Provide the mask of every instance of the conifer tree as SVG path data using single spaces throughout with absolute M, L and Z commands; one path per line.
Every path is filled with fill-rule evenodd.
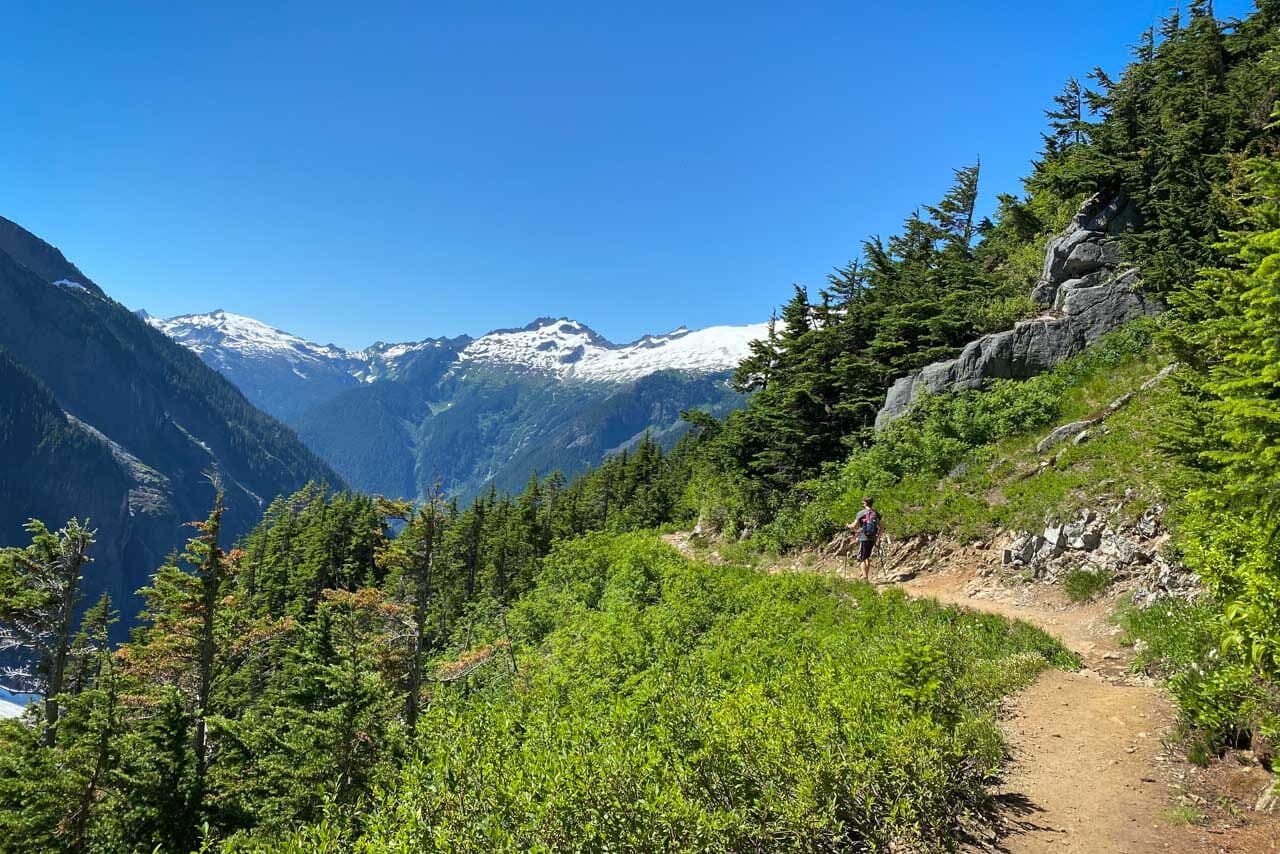
M 1051 134 L 1043 134 L 1047 152 L 1057 154 L 1072 146 L 1084 145 L 1089 139 L 1090 124 L 1086 119 L 1088 107 L 1094 94 L 1087 91 L 1075 77 L 1070 77 L 1064 87 L 1063 91 L 1053 97 L 1054 107 L 1044 111 L 1049 121 Z
M 938 204 L 926 208 L 937 229 L 944 248 L 953 250 L 966 255 L 972 250 L 976 226 L 974 218 L 978 195 L 981 163 L 977 161 L 971 166 L 954 170 L 954 183 L 952 187 Z
M 10 548 L 0 551 L 0 652 L 14 651 L 20 660 L 29 657 L 33 665 L 19 664 L 8 668 L 6 676 L 19 678 L 23 687 L 40 695 L 44 701 L 45 743 L 51 745 L 55 742 L 62 694 L 72 651 L 72 634 L 83 569 L 90 560 L 89 552 L 94 540 L 94 532 L 74 518 L 54 534 L 42 523 L 32 519 L 26 526 L 32 541 L 26 548 Z
M 125 726 L 121 697 L 122 686 L 108 641 L 109 628 L 118 618 L 107 595 L 103 594 L 99 601 L 86 613 L 73 648 L 76 661 L 75 679 L 78 688 L 67 712 L 67 728 L 75 731 L 61 740 L 67 743 L 63 751 L 64 761 L 78 776 L 68 804 L 69 812 L 61 823 L 67 848 L 75 853 L 90 850 L 91 830 L 101 819 L 100 804 L 106 799 L 108 790 L 119 786 L 116 778 L 120 763 L 120 742 Z
M 207 774 L 209 758 L 208 723 L 215 662 L 215 620 L 227 571 L 225 557 L 220 544 L 221 528 L 224 509 L 222 490 L 218 489 L 215 496 L 213 509 L 206 520 L 196 525 L 199 535 L 191 540 L 188 549 L 188 559 L 195 569 L 199 587 L 199 624 L 193 743 L 197 797 L 199 797 Z
M 384 513 L 407 523 L 399 536 L 385 545 L 378 561 L 394 576 L 389 580 L 409 609 L 407 692 L 405 710 L 405 722 L 411 733 L 416 727 L 420 709 L 431 610 L 433 602 L 436 561 L 447 523 L 446 503 L 438 485 L 415 511 L 407 502 L 384 501 Z

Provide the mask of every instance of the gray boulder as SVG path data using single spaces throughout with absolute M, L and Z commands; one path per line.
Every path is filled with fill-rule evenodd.
M 908 411 L 919 396 L 981 388 L 991 379 L 1023 379 L 1039 374 L 1077 354 L 1094 341 L 1128 321 L 1158 312 L 1163 307 L 1140 292 L 1138 269 L 1120 267 L 1120 248 L 1114 235 L 1133 226 L 1132 204 L 1121 195 L 1109 199 L 1100 195 L 1088 200 L 1065 233 L 1051 241 L 1047 248 L 1042 277 L 1033 290 L 1033 298 L 1041 305 L 1054 307 L 1041 316 L 1021 321 L 1009 330 L 987 335 L 967 344 L 957 358 L 927 365 L 915 375 L 901 378 L 892 385 L 874 423 L 879 430 Z
M 1158 385 L 1174 373 L 1181 366 L 1177 361 L 1165 367 L 1141 386 L 1142 391 L 1149 390 Z
M 1111 402 L 1104 411 L 1104 418 L 1114 414 L 1126 406 L 1133 399 L 1133 392 L 1125 394 Z
M 1102 534 L 1097 551 L 1109 566 L 1118 570 L 1127 568 L 1139 563 L 1148 563 L 1150 558 L 1141 548 L 1138 543 L 1118 533 L 1108 530 Z
M 1260 794 L 1254 808 L 1256 812 L 1267 814 L 1273 814 L 1280 813 L 1280 784 L 1272 783 L 1265 787 Z
M 1135 524 L 1134 528 L 1136 533 L 1143 539 L 1151 539 L 1155 537 L 1160 530 L 1160 518 L 1163 508 L 1158 505 L 1145 511 Z
M 1002 563 L 1006 565 L 1020 566 L 1030 563 L 1044 541 L 1038 537 L 1029 534 L 1018 537 L 1003 550 Z
M 1080 277 L 1068 279 L 1058 284 L 1050 282 L 1042 282 L 1037 284 L 1037 289 L 1043 285 L 1052 285 L 1055 289 L 1054 294 L 1048 302 L 1036 298 L 1036 292 L 1033 290 L 1033 297 L 1041 306 L 1052 302 L 1054 310 L 1062 310 L 1067 293 L 1077 289 L 1094 287 L 1103 283 L 1103 275 L 1101 271 L 1095 271 Z

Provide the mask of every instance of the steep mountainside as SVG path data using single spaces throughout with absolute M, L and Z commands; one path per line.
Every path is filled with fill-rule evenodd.
M 742 402 L 724 380 L 748 352 L 749 342 L 766 334 L 766 325 L 723 326 L 650 335 L 625 345 L 613 344 L 583 324 L 566 318 L 541 318 L 522 328 L 497 330 L 475 339 L 463 337 L 398 344 L 379 343 L 358 352 L 312 343 L 249 318 L 219 310 L 208 314 L 147 320 L 237 384 L 254 403 L 291 423 L 308 445 L 358 488 L 391 495 L 418 496 L 438 480 L 447 490 L 466 496 L 495 483 L 500 489 L 518 489 L 533 471 L 578 471 L 637 441 L 647 430 L 667 446 L 683 432 L 679 411 L 697 407 L 721 416 Z
M 137 611 L 132 598 L 166 554 L 189 536 L 183 523 L 205 516 L 213 494 L 207 476 L 219 476 L 227 492 L 226 530 L 234 537 L 250 528 L 269 500 L 315 479 L 339 485 L 341 479 L 302 444 L 288 428 L 254 408 L 231 384 L 106 295 L 55 249 L 9 221 L 0 219 L 0 400 L 0 544 L 23 542 L 22 522 L 33 515 L 55 528 L 72 515 L 91 516 L 99 541 L 88 577 L 89 596 L 107 589 L 127 616 Z

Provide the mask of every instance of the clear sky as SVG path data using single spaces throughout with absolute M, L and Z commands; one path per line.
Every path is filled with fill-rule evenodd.
M 1069 75 L 1122 67 L 1137 35 L 1172 6 L 1172 0 L 1127 0 L 1086 7 L 1045 2 L 542 3 L 17 3 L 0 14 L 0 211 L 56 245 L 118 300 L 163 316 L 219 308 L 248 314 L 314 340 L 353 346 L 518 326 L 539 315 L 571 315 L 619 342 L 650 331 L 762 320 L 796 282 L 820 287 L 828 269 L 855 256 L 862 237 L 892 231 L 913 206 L 937 200 L 954 168 L 982 157 L 985 197 L 1016 189 L 1040 143 L 1043 109 Z M 1219 15 L 1244 14 L 1251 2 L 1218 0 Z

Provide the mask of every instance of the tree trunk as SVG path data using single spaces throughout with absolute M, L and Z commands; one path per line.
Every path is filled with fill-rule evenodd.
M 435 506 L 431 503 L 427 511 L 425 538 L 425 553 L 417 569 L 417 584 L 414 620 L 415 631 L 410 679 L 410 687 L 406 710 L 406 723 L 411 733 L 415 731 L 419 713 L 419 706 L 422 683 L 423 649 L 425 642 L 429 602 L 431 595 L 432 575 L 436 526 Z
M 81 571 L 87 556 L 88 538 L 81 535 L 77 529 L 69 533 L 65 546 L 69 551 L 64 557 L 65 562 L 62 568 L 62 593 L 54 652 L 51 663 L 47 694 L 45 700 L 45 713 L 46 721 L 45 742 L 50 747 L 54 746 L 60 711 L 58 697 L 63 691 L 73 621 Z

